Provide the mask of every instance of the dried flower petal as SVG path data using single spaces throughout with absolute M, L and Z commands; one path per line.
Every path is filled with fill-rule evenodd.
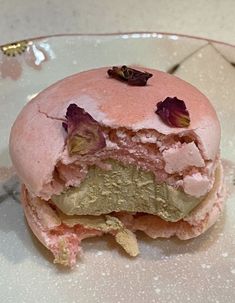
M 75 154 L 84 155 L 93 153 L 105 147 L 106 145 L 105 139 L 103 134 L 97 121 L 89 114 L 82 108 L 79 107 L 75 104 L 70 104 L 67 109 L 66 117 L 67 121 L 62 123 L 62 127 L 63 126 L 66 132 L 68 132 L 67 143 L 69 154 L 71 156 Z
M 180 100 L 176 97 L 170 98 L 172 97 L 168 97 L 163 101 L 161 101 L 157 103 L 157 109 L 155 113 L 159 115 L 164 122 L 170 126 L 175 127 L 188 127 L 190 123 L 190 118 L 189 113 L 183 100 Z
M 151 74 L 147 72 L 141 72 L 141 71 L 130 68 L 124 65 L 121 67 L 117 67 L 115 66 L 108 70 L 107 72 L 109 76 L 122 81 L 126 81 L 129 85 L 140 86 L 144 86 L 147 84 L 147 80 L 152 77 L 152 74 Z

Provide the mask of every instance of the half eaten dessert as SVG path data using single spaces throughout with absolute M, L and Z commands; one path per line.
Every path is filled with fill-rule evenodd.
M 14 167 L 22 183 L 22 203 L 28 223 L 36 237 L 54 254 L 55 262 L 72 267 L 76 262 L 77 255 L 81 252 L 81 241 L 86 238 L 110 233 L 129 255 L 136 256 L 139 252 L 135 231 L 142 231 L 152 238 L 176 236 L 180 239 L 185 240 L 198 236 L 214 224 L 222 210 L 224 201 L 223 176 L 219 152 L 220 138 L 220 126 L 216 113 L 208 99 L 192 85 L 176 77 L 163 72 L 147 68 L 142 71 L 123 66 L 122 67 L 100 68 L 79 73 L 63 79 L 41 92 L 23 108 L 12 128 L 10 138 L 10 152 Z

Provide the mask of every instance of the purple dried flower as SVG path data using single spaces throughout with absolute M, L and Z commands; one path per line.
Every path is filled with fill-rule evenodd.
M 168 125 L 173 127 L 177 127 L 181 128 L 188 127 L 190 123 L 190 118 L 189 113 L 183 100 L 180 100 L 176 97 L 170 98 L 172 97 L 168 97 L 163 101 L 161 101 L 157 103 L 157 110 L 154 112 L 159 115 L 164 122 Z
M 105 147 L 106 145 L 105 139 L 103 134 L 97 121 L 88 113 L 84 109 L 79 107 L 75 104 L 70 104 L 67 109 L 66 116 L 67 121 L 62 123 L 62 125 L 68 134 L 67 141 L 67 145 L 70 156 L 77 154 L 82 155 L 91 154 Z
M 149 78 L 153 75 L 147 72 L 142 72 L 138 70 L 130 68 L 124 65 L 121 67 L 117 67 L 115 66 L 108 70 L 107 72 L 109 76 L 114 78 L 118 80 L 125 81 L 130 85 L 137 86 L 144 86 L 146 85 Z

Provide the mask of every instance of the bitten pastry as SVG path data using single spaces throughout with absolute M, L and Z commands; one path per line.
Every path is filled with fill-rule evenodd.
M 14 167 L 22 183 L 22 203 L 29 226 L 40 241 L 54 254 L 55 262 L 70 266 L 74 266 L 78 254 L 81 250 L 81 241 L 85 238 L 110 233 L 129 255 L 136 256 L 139 252 L 135 232 L 140 229 L 152 238 L 176 236 L 183 240 L 198 236 L 214 224 L 222 210 L 224 198 L 223 177 L 219 151 L 220 139 L 220 125 L 215 111 L 207 98 L 192 85 L 176 77 L 163 72 L 147 68 L 141 71 L 124 66 L 123 67 L 101 68 L 82 72 L 61 80 L 40 93 L 22 109 L 12 128 L 10 138 L 10 153 Z

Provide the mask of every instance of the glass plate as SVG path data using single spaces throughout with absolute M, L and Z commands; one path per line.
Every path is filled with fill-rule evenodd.
M 0 46 L 0 179 L 0 302 L 58 302 L 101 303 L 136 302 L 235 302 L 235 204 L 234 196 L 235 122 L 235 48 L 229 45 L 209 40 L 176 35 L 153 33 L 131 33 L 127 34 L 93 35 L 75 35 L 47 37 Z M 35 238 L 27 227 L 19 201 L 19 183 L 12 170 L 8 150 L 8 139 L 11 125 L 24 104 L 42 89 L 60 79 L 83 70 L 103 66 L 121 65 L 122 64 L 136 64 L 159 69 L 176 75 L 193 84 L 208 96 L 217 110 L 222 126 L 222 139 L 221 150 L 229 195 L 225 211 L 216 224 L 207 232 L 198 238 L 186 241 L 180 241 L 174 238 L 152 240 L 138 232 L 141 255 L 133 260 L 124 254 L 108 235 L 101 238 L 85 240 L 83 244 L 84 256 L 78 260 L 77 268 L 70 270 L 53 265 L 51 255 Z

